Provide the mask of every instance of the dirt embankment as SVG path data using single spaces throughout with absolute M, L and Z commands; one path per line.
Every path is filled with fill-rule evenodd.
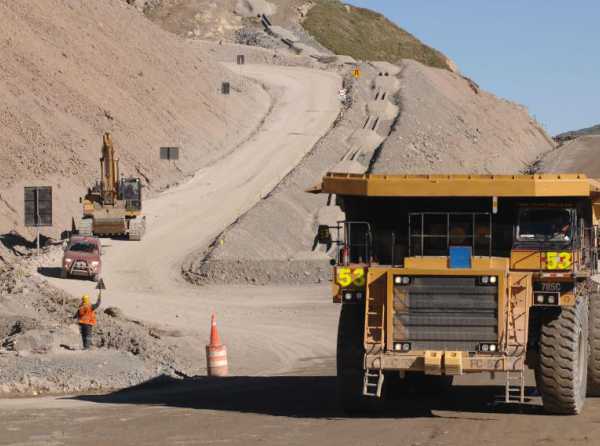
M 598 156 L 600 149 L 600 135 L 587 135 L 578 137 L 565 143 L 555 150 L 549 153 L 540 160 L 538 171 L 552 173 L 583 173 L 592 178 L 600 178 L 600 159 Z
M 101 2 L 48 0 L 44 1 L 25 0 L 0 2 L 0 89 L 4 101 L 0 109 L 0 144 L 3 148 L 0 154 L 0 234 L 14 228 L 22 229 L 23 185 L 49 185 L 54 187 L 55 227 L 49 235 L 55 236 L 70 224 L 71 217 L 81 214 L 78 198 L 97 177 L 102 132 L 112 131 L 124 175 L 141 176 L 149 191 L 155 191 L 180 180 L 228 152 L 254 130 L 270 106 L 270 97 L 258 84 L 240 78 L 220 65 L 201 47 L 162 30 L 122 0 L 105 0 Z M 173 164 L 161 162 L 158 155 L 159 146 L 182 146 L 182 160 Z M 231 96 L 223 97 L 219 92 L 222 80 L 232 82 Z
M 526 169 L 543 154 L 553 150 L 554 143 L 520 105 L 504 100 L 482 90 L 472 81 L 449 71 L 427 67 L 417 62 L 405 60 L 399 66 L 386 63 L 364 63 L 360 65 L 362 77 L 358 81 L 348 78 L 350 105 L 339 122 L 305 159 L 274 191 L 219 236 L 208 250 L 198 254 L 195 261 L 185 267 L 184 273 L 193 283 L 247 283 L 252 284 L 285 283 L 299 284 L 329 281 L 328 256 L 334 253 L 314 244 L 317 224 L 335 225 L 343 216 L 333 197 L 305 194 L 304 190 L 317 183 L 325 171 L 393 173 L 518 173 Z
M 456 74 L 443 70 L 429 68 L 412 61 L 404 61 L 401 85 L 398 95 L 402 111 L 398 121 L 373 161 L 372 172 L 377 173 L 503 173 L 510 174 L 522 171 L 543 154 L 554 148 L 554 143 L 523 106 L 497 97 L 479 88 L 475 83 Z
M 167 330 L 131 319 L 115 308 L 102 307 L 98 312 L 98 322 L 94 336 L 94 349 L 90 351 L 81 351 L 81 340 L 74 315 L 79 301 L 67 294 L 52 287 L 33 272 L 36 265 L 42 264 L 55 248 L 48 248 L 45 255 L 37 259 L 31 257 L 27 247 L 17 246 L 17 251 L 25 255 L 17 256 L 0 243 L 0 397 L 8 395 L 25 395 L 49 393 L 70 393 L 93 390 L 104 390 L 128 387 L 163 375 L 175 377 L 203 374 L 204 366 L 200 343 L 185 333 L 175 330 Z

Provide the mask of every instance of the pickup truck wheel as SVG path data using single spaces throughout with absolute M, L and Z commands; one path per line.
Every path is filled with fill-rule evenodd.
M 536 371 L 537 386 L 542 396 L 544 410 L 551 413 L 562 414 L 579 414 L 584 406 L 587 386 L 588 356 L 588 302 L 586 296 L 578 296 L 574 307 L 563 307 L 560 313 L 546 316 L 542 322 L 539 344 L 539 359 Z
M 98 282 L 100 277 L 99 274 L 94 274 L 93 276 L 92 274 L 91 280 L 94 282 Z
M 68 279 L 69 275 L 67 271 L 63 268 L 62 270 L 61 268 L 60 277 L 63 279 Z
M 364 397 L 363 392 L 363 386 L 364 374 L 363 363 L 364 349 L 363 345 L 364 323 L 364 304 L 342 304 L 338 328 L 336 366 L 337 364 L 337 385 L 338 399 L 344 411 L 349 414 L 357 414 L 373 412 L 379 408 L 379 399 L 371 397 Z

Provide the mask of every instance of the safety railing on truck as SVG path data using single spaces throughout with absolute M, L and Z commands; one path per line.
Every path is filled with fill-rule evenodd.
M 319 225 L 318 230 L 313 249 L 319 244 L 325 244 L 327 252 L 331 252 L 331 248 L 335 250 L 334 252 L 337 264 L 362 263 L 371 263 L 373 258 L 372 243 L 372 232 L 370 223 L 361 221 L 338 221 L 336 226 Z M 331 233 L 332 229 L 337 231 L 335 240 Z
M 450 246 L 471 246 L 473 255 L 484 256 L 492 256 L 492 217 L 490 213 L 482 212 L 421 212 L 409 214 L 408 252 L 409 256 L 419 256 L 434 255 L 447 256 Z

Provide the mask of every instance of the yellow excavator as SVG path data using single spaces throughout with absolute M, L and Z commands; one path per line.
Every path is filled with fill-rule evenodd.
M 139 178 L 119 178 L 119 162 L 115 155 L 115 151 L 110 133 L 105 133 L 103 137 L 102 156 L 100 160 L 100 181 L 90 188 L 85 196 L 81 201 L 83 205 L 83 216 L 79 228 L 79 234 L 86 236 L 128 236 L 129 240 L 141 240 L 144 234 L 146 225 L 145 218 L 142 213 L 142 185 Z

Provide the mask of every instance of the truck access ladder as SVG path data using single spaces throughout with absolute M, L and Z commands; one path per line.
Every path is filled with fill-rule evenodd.
M 381 356 L 385 348 L 385 306 L 383 302 L 367 294 L 365 306 L 365 345 L 369 345 L 374 349 L 378 349 Z M 372 368 L 369 364 L 365 364 L 365 369 L 363 387 L 363 395 L 373 397 L 381 397 L 384 375 L 381 367 L 376 368 Z
M 505 327 L 503 343 L 505 376 L 505 388 L 504 403 L 522 404 L 525 403 L 525 372 L 524 374 L 527 337 L 529 318 L 526 302 L 519 302 L 519 299 L 526 299 L 519 284 L 512 283 L 512 278 L 510 278 L 511 283 L 509 284 L 510 292 L 505 314 Z
M 519 371 L 506 371 L 505 382 L 505 403 L 514 403 L 523 404 L 525 401 L 525 388 L 524 371 L 522 367 Z

